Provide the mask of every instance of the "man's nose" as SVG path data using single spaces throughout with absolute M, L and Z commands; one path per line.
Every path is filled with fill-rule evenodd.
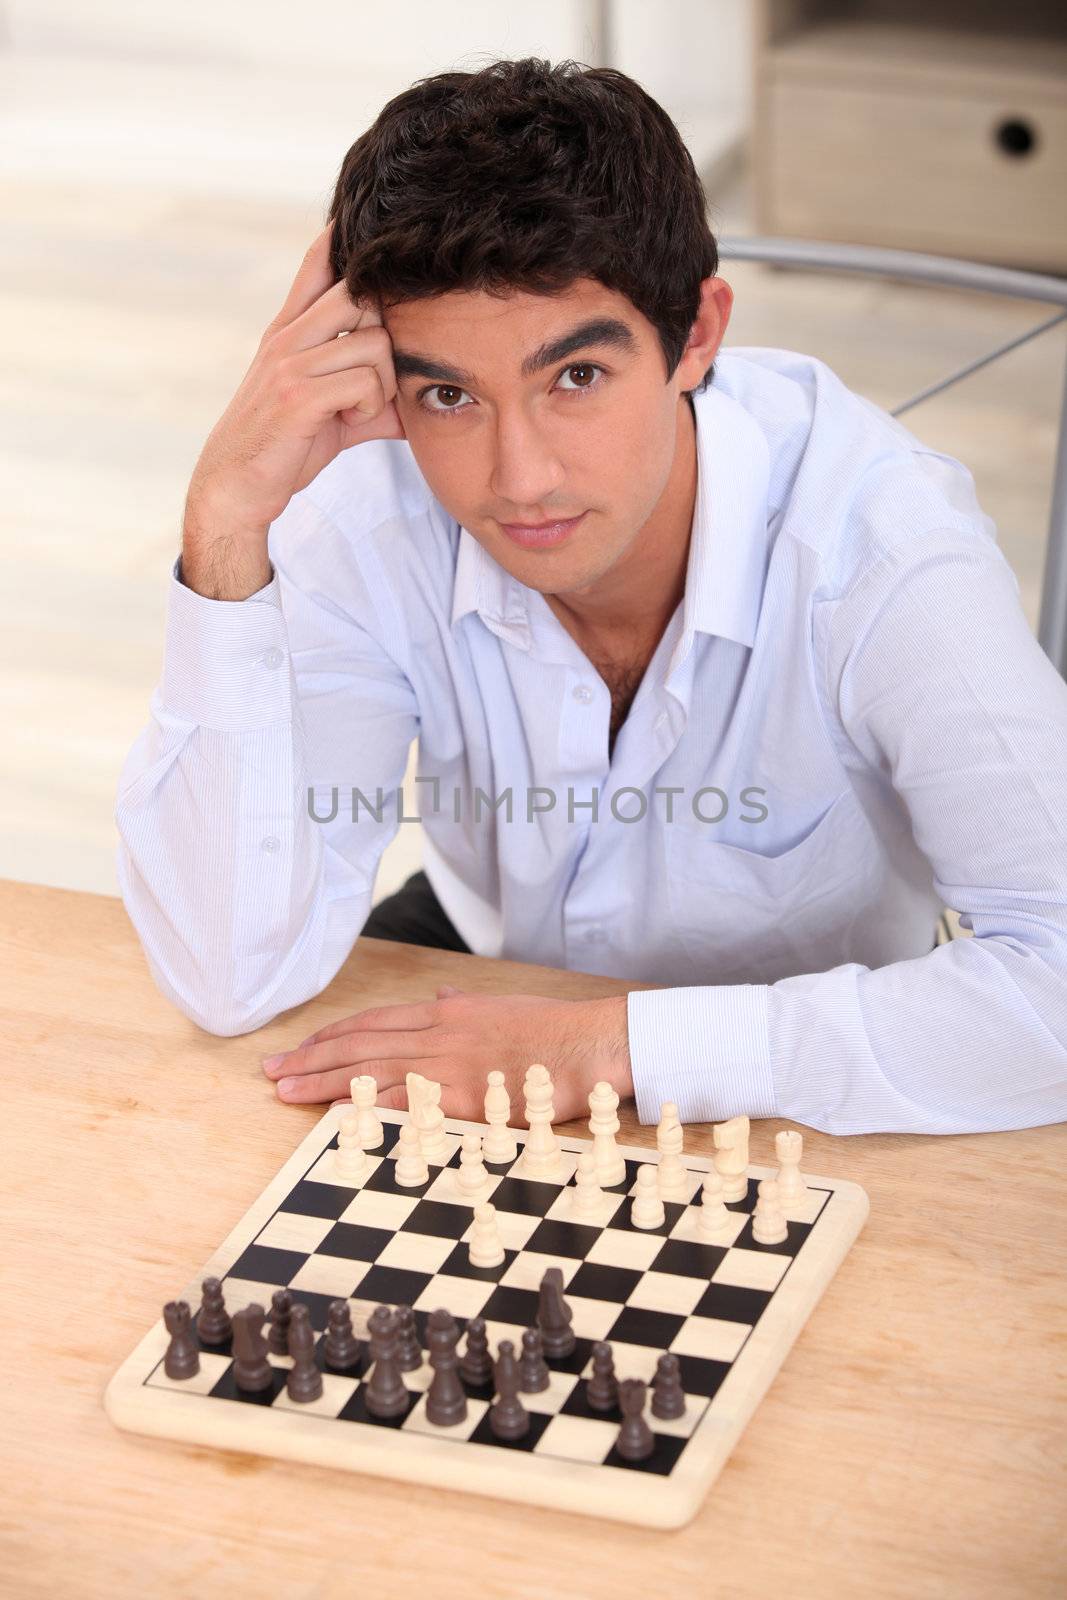
M 551 515 L 551 498 L 564 480 L 563 466 L 550 440 L 531 417 L 517 409 L 498 415 L 493 443 L 493 458 L 490 476 L 490 488 L 508 508 L 514 508 L 515 516 L 529 515 L 540 519 Z

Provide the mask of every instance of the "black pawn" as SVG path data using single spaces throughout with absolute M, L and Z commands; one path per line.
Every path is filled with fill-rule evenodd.
M 201 1341 L 208 1345 L 222 1345 L 232 1336 L 232 1322 L 225 1305 L 221 1281 L 213 1276 L 204 1279 L 202 1285 L 202 1303 L 196 1319 L 196 1331 Z
M 297 1402 L 304 1403 L 318 1399 L 323 1393 L 323 1378 L 315 1360 L 315 1350 L 316 1338 L 310 1322 L 310 1314 L 306 1305 L 299 1303 L 292 1307 L 289 1323 L 288 1350 L 294 1364 L 289 1371 L 287 1379 L 287 1391 L 289 1398 Z
M 268 1347 L 271 1353 L 278 1355 L 288 1355 L 288 1329 L 293 1300 L 291 1292 L 287 1289 L 278 1289 L 272 1294 L 271 1311 L 269 1316 Z
M 684 1415 L 686 1402 L 681 1380 L 680 1368 L 677 1356 L 670 1353 L 664 1353 L 659 1356 L 653 1381 L 651 1407 L 652 1415 L 662 1420 L 671 1420 Z
M 324 1344 L 324 1355 L 329 1366 L 339 1371 L 350 1370 L 358 1366 L 361 1354 L 361 1343 L 354 1333 L 351 1318 L 351 1309 L 347 1300 L 337 1299 L 330 1303 L 328 1310 L 327 1326 Z
M 237 1386 L 247 1392 L 256 1393 L 270 1388 L 273 1381 L 273 1370 L 267 1358 L 267 1342 L 262 1333 L 265 1312 L 263 1306 L 256 1302 L 233 1314 L 233 1332 L 234 1380 Z
M 618 1385 L 619 1405 L 623 1414 L 623 1420 L 616 1441 L 616 1451 L 624 1461 L 639 1461 L 647 1458 L 653 1451 L 655 1442 L 654 1435 L 643 1414 L 647 1387 L 643 1380 L 631 1378 L 622 1380 Z
M 368 1414 L 388 1420 L 402 1415 L 407 1411 L 409 1398 L 396 1358 L 397 1331 L 395 1317 L 387 1306 L 378 1305 L 367 1322 L 373 1366 L 365 1386 L 364 1399 Z
M 524 1393 L 534 1393 L 541 1392 L 549 1387 L 550 1381 L 549 1369 L 543 1355 L 541 1334 L 539 1328 L 533 1327 L 525 1330 L 522 1336 L 522 1353 L 520 1363 L 520 1391 Z
M 570 1355 L 576 1347 L 576 1339 L 571 1324 L 573 1314 L 563 1297 L 563 1282 L 561 1269 L 554 1266 L 546 1269 L 540 1286 L 539 1305 L 537 1324 L 542 1336 L 543 1352 L 548 1359 L 560 1359 Z
M 596 1342 L 592 1349 L 592 1372 L 586 1384 L 586 1398 L 591 1409 L 598 1411 L 611 1411 L 616 1409 L 618 1404 L 618 1386 L 615 1372 L 612 1346 L 605 1342 Z
M 164 1370 L 167 1377 L 177 1380 L 190 1378 L 198 1372 L 200 1366 L 198 1346 L 192 1330 L 191 1309 L 187 1301 L 180 1300 L 168 1302 L 163 1309 L 164 1324 L 171 1337 L 165 1355 Z
M 493 1366 L 488 1347 L 488 1339 L 485 1321 L 480 1316 L 470 1320 L 467 1326 L 465 1352 L 460 1361 L 459 1368 L 461 1379 L 472 1388 L 483 1389 L 491 1383 L 493 1375 Z
M 427 1327 L 427 1340 L 430 1364 L 434 1374 L 427 1393 L 426 1406 L 427 1419 L 434 1425 L 448 1427 L 462 1422 L 467 1417 L 467 1397 L 459 1376 L 456 1349 L 460 1337 L 457 1322 L 446 1309 L 438 1308 L 431 1313 Z
M 490 1427 L 494 1436 L 506 1442 L 516 1441 L 526 1436 L 530 1426 L 529 1415 L 519 1399 L 519 1374 L 513 1341 L 501 1340 L 498 1347 L 498 1357 L 494 1370 L 497 1398 L 491 1405 L 488 1412 Z
M 418 1334 L 414 1310 L 409 1306 L 403 1305 L 396 1308 L 397 1334 L 397 1362 L 401 1371 L 417 1370 L 422 1365 L 423 1353 Z

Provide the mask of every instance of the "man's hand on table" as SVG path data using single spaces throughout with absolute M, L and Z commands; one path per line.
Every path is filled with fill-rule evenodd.
M 364 1074 L 376 1077 L 380 1105 L 398 1110 L 406 1108 L 406 1074 L 412 1070 L 442 1083 L 441 1107 L 445 1115 L 471 1121 L 483 1121 L 487 1073 L 502 1069 L 513 1108 L 512 1123 L 523 1124 L 523 1082 L 528 1066 L 539 1061 L 548 1066 L 554 1081 L 554 1120 L 561 1122 L 585 1114 L 593 1084 L 606 1079 L 624 1099 L 632 1094 L 625 995 L 586 1001 L 558 1000 L 528 995 L 482 996 L 443 985 L 435 1000 L 370 1008 L 330 1024 L 281 1057 L 265 1058 L 262 1070 L 276 1083 L 278 1096 L 287 1103 L 335 1103 L 348 1098 L 351 1078 Z

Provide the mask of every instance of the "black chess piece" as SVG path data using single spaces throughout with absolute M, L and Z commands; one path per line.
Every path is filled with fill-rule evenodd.
M 288 1335 L 289 1319 L 293 1303 L 292 1292 L 284 1288 L 273 1291 L 269 1317 L 268 1342 L 268 1350 L 275 1355 L 288 1355 Z
M 358 1367 L 362 1352 L 361 1342 L 354 1334 L 351 1317 L 351 1309 L 347 1300 L 337 1299 L 330 1303 L 327 1316 L 327 1326 L 324 1344 L 324 1354 L 327 1365 L 338 1371 L 349 1371 Z
M 618 1387 L 619 1405 L 624 1417 L 616 1441 L 616 1451 L 623 1460 L 636 1462 L 647 1458 L 653 1451 L 655 1443 L 654 1435 L 644 1416 L 644 1410 L 647 1385 L 643 1380 L 631 1378 L 621 1380 Z
M 191 1309 L 188 1302 L 179 1300 L 167 1302 L 163 1309 L 163 1320 L 170 1337 L 164 1360 L 164 1371 L 167 1377 L 176 1380 L 188 1379 L 198 1373 L 200 1365 L 198 1346 L 192 1330 Z
M 422 1364 L 423 1352 L 418 1333 L 414 1311 L 411 1306 L 401 1305 L 396 1308 L 397 1332 L 397 1362 L 401 1371 L 417 1370 Z
M 315 1360 L 316 1336 L 311 1326 L 309 1310 L 305 1304 L 297 1303 L 292 1308 L 289 1321 L 288 1352 L 293 1359 L 293 1364 L 287 1376 L 287 1394 L 295 1402 L 306 1403 L 320 1398 L 323 1392 L 323 1378 Z
M 486 1325 L 482 1317 L 474 1317 L 467 1323 L 465 1352 L 459 1363 L 460 1378 L 471 1388 L 482 1389 L 492 1383 L 493 1365 L 489 1352 Z
M 495 1436 L 505 1442 L 514 1442 L 524 1437 L 530 1429 L 530 1417 L 519 1399 L 519 1373 L 513 1341 L 501 1340 L 498 1347 L 498 1356 L 494 1370 L 497 1398 L 489 1407 L 488 1415 L 491 1430 Z
M 467 1417 L 467 1396 L 459 1375 L 456 1349 L 460 1336 L 457 1322 L 445 1308 L 437 1308 L 430 1314 L 427 1327 L 427 1340 L 430 1364 L 434 1374 L 426 1396 L 426 1417 L 432 1424 L 445 1427 L 454 1426 Z
M 672 1353 L 666 1352 L 659 1356 L 652 1386 L 651 1412 L 654 1416 L 662 1420 L 672 1420 L 684 1415 L 686 1402 L 682 1384 L 678 1357 Z
M 618 1404 L 618 1385 L 615 1373 L 613 1352 L 610 1343 L 599 1341 L 592 1346 L 592 1372 L 586 1384 L 586 1398 L 591 1409 L 604 1412 L 616 1410 Z
M 522 1337 L 522 1352 L 520 1362 L 520 1391 L 524 1393 L 534 1393 L 541 1392 L 549 1387 L 550 1381 L 549 1369 L 543 1355 L 542 1338 L 540 1331 L 536 1326 L 524 1330 Z
M 537 1325 L 541 1333 L 544 1356 L 550 1360 L 566 1358 L 576 1349 L 576 1339 L 571 1325 L 573 1314 L 563 1296 L 562 1270 L 558 1267 L 553 1266 L 546 1269 L 541 1282 Z
M 202 1281 L 202 1303 L 196 1319 L 196 1331 L 199 1338 L 205 1345 L 222 1345 L 232 1336 L 232 1322 L 225 1305 L 221 1280 L 214 1276 L 208 1276 Z
M 261 1392 L 271 1387 L 273 1380 L 273 1370 L 267 1358 L 267 1342 L 262 1333 L 265 1311 L 262 1305 L 255 1302 L 234 1313 L 232 1318 L 233 1332 L 234 1380 L 238 1388 L 251 1393 Z
M 384 1419 L 402 1416 L 408 1408 L 409 1398 L 396 1357 L 397 1331 L 395 1316 L 386 1305 L 377 1305 L 368 1320 L 370 1351 L 373 1366 L 363 1391 L 366 1408 L 371 1415 Z

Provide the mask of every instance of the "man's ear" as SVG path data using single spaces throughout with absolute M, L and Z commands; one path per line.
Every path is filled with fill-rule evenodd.
M 723 278 L 713 275 L 702 281 L 699 309 L 690 330 L 685 349 L 674 375 L 680 391 L 691 390 L 696 387 L 714 360 L 726 331 L 733 304 L 733 289 Z

